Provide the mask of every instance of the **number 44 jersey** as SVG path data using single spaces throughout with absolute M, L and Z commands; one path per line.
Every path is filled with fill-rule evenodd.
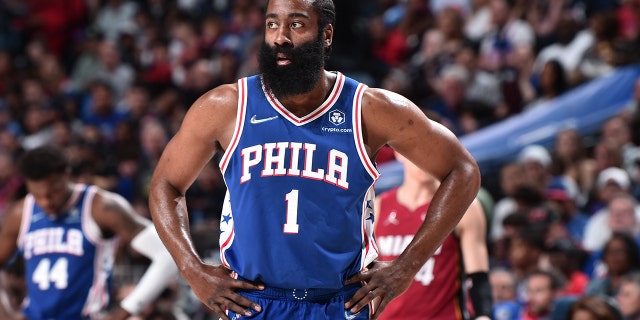
M 335 84 L 326 100 L 309 114 L 299 117 L 288 111 L 262 84 L 259 75 L 238 80 L 239 97 L 235 133 L 219 164 L 229 192 L 221 217 L 220 249 L 222 262 L 243 278 L 264 283 L 269 286 L 284 288 L 342 288 L 346 279 L 366 266 L 378 256 L 373 236 L 373 183 L 380 176 L 366 153 L 362 137 L 361 114 L 361 99 L 366 86 L 346 77 L 337 72 Z
M 116 239 L 102 239 L 99 229 L 92 216 L 91 206 L 97 187 L 76 184 L 66 212 L 54 217 L 48 216 L 35 202 L 33 196 L 27 195 L 24 201 L 22 222 L 18 245 L 25 262 L 25 276 L 27 291 L 24 312 L 28 319 L 87 319 L 103 309 L 109 303 L 109 287 L 116 247 Z

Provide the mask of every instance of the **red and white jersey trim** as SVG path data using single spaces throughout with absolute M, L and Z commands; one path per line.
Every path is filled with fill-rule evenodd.
M 302 117 L 298 117 L 285 108 L 270 91 L 266 90 L 263 85 L 263 90 L 269 102 L 274 109 L 286 119 L 297 126 L 300 126 L 310 122 L 318 118 L 328 111 L 334 105 L 341 93 L 344 87 L 345 79 L 344 74 L 337 72 L 337 78 L 333 88 L 329 96 L 319 107 L 309 114 Z
M 230 144 L 227 147 L 220 161 L 219 166 L 224 176 L 224 174 L 229 162 L 229 160 L 234 151 L 237 146 L 244 127 L 244 120 L 246 116 L 246 107 L 248 94 L 247 85 L 247 78 L 243 78 L 238 80 L 238 101 L 236 121 L 234 133 L 233 133 Z

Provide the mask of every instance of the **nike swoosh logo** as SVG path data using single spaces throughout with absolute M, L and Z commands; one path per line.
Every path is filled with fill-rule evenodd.
M 346 311 L 344 312 L 345 318 L 347 320 L 351 320 L 356 318 L 357 314 L 350 314 L 350 312 Z
M 258 119 L 257 120 L 256 115 L 253 115 L 250 120 L 250 123 L 253 124 L 257 124 L 269 121 L 274 120 L 278 118 L 278 116 L 274 116 L 266 118 Z

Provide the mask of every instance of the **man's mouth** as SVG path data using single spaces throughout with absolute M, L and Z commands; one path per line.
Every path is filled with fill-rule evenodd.
M 276 57 L 276 59 L 277 65 L 282 66 L 290 64 L 291 62 L 290 58 L 286 57 L 288 56 L 282 53 L 278 53 Z

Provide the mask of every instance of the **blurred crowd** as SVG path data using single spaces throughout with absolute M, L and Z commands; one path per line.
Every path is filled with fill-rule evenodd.
M 0 217 L 12 201 L 24 194 L 24 186 L 15 168 L 17 157 L 25 150 L 49 143 L 64 147 L 72 161 L 74 179 L 98 185 L 121 194 L 134 205 L 139 214 L 149 217 L 147 202 L 148 182 L 163 148 L 179 126 L 185 112 L 198 96 L 215 87 L 258 72 L 256 55 L 262 40 L 264 0 L 0 0 Z M 353 0 L 336 2 L 337 22 L 328 70 L 337 70 L 364 83 L 402 93 L 460 137 L 554 99 L 573 88 L 625 66 L 640 63 L 640 0 Z M 548 315 L 566 297 L 610 297 L 605 302 L 629 314 L 640 314 L 640 230 L 640 78 L 629 95 L 631 102 L 619 115 L 605 120 L 598 135 L 585 138 L 570 128 L 559 133 L 552 148 L 533 145 L 523 149 L 516 161 L 505 163 L 499 171 L 499 190 L 490 190 L 482 198 L 490 227 L 487 239 L 490 248 L 495 305 L 505 315 L 519 307 L 533 315 Z M 187 194 L 192 235 L 202 256 L 216 260 L 218 218 L 225 189 L 215 156 Z M 144 316 L 149 319 L 207 319 L 211 317 L 182 284 L 177 282 Z M 115 279 L 119 300 L 139 275 L 145 262 L 123 251 Z M 540 278 L 548 294 L 541 296 L 533 278 Z M 392 153 L 384 152 L 378 156 L 379 164 L 392 159 Z

